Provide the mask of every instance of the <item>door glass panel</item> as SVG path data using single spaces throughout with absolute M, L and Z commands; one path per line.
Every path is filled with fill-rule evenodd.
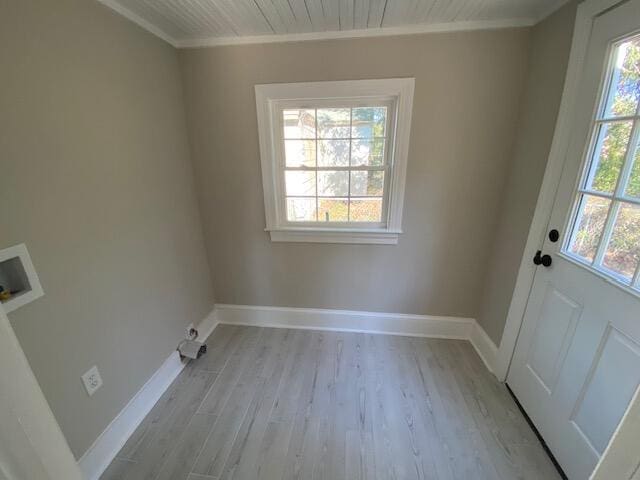
M 578 256 L 589 262 L 593 261 L 600 241 L 609 209 L 611 201 L 603 198 L 588 195 L 584 195 L 582 199 L 576 225 L 576 229 L 572 239 L 569 251 L 573 254 Z
M 600 192 L 609 193 L 613 193 L 615 189 L 619 174 L 627 151 L 632 125 L 631 121 L 624 122 L 613 122 L 600 125 L 594 157 L 593 165 L 587 183 L 587 189 Z
M 613 60 L 614 62 L 611 83 L 611 89 L 608 96 L 605 111 L 605 117 L 630 116 L 636 114 L 640 97 L 640 35 L 620 44 L 615 51 Z
M 577 190 L 575 216 L 571 220 L 568 240 L 564 245 L 565 251 L 589 264 L 588 268 L 593 269 L 628 287 L 640 290 L 640 279 L 637 274 L 640 257 L 640 156 L 640 34 L 613 44 L 608 70 L 608 80 L 600 94 L 600 101 L 602 116 L 594 119 L 594 125 L 591 135 L 590 147 L 583 174 L 583 187 Z
M 624 204 L 620 206 L 610 239 L 604 256 L 603 263 L 604 266 L 629 280 L 631 280 L 637 267 L 640 256 L 640 205 Z

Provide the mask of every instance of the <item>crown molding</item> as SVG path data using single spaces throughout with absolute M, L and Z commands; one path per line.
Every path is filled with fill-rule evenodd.
M 411 25 L 396 27 L 373 28 L 338 31 L 314 32 L 293 34 L 225 37 L 212 37 L 206 38 L 177 40 L 175 46 L 179 48 L 199 48 L 234 45 L 293 42 L 376 37 L 410 35 L 430 33 L 438 33 L 479 30 L 491 30 L 509 28 L 527 27 L 536 24 L 535 19 L 529 18 L 515 18 L 517 19 L 477 21 L 451 22 L 446 23 Z
M 536 18 L 535 23 L 536 24 L 544 20 L 553 14 L 567 4 L 571 0 L 562 0 L 561 2 L 541 11 Z
M 115 0 L 96 0 L 100 3 L 111 9 L 139 26 L 173 46 L 177 48 L 178 44 L 177 40 L 156 26 L 149 22 L 130 10 L 123 6 Z

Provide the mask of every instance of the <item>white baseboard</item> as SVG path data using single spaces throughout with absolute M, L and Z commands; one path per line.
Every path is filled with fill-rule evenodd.
M 113 420 L 80 459 L 78 464 L 85 480 L 98 480 L 134 431 L 159 399 L 183 369 L 185 365 L 180 359 L 178 353 L 174 350 L 160 367 Z M 217 324 L 214 310 L 198 325 L 199 339 L 206 339 Z
M 215 309 L 217 322 L 224 324 L 250 325 L 267 327 L 309 329 L 357 332 L 469 340 L 489 370 L 493 373 L 493 368 L 498 349 L 480 325 L 472 318 L 402 314 L 322 309 L 294 308 L 217 304 Z
M 496 375 L 495 367 L 498 354 L 498 348 L 479 323 L 475 322 L 474 327 L 471 332 L 469 340 L 484 363 L 487 368 L 492 374 Z
M 206 340 L 216 327 L 218 325 L 218 321 L 216 315 L 215 306 L 214 308 L 205 319 L 201 321 L 197 327 L 198 333 L 198 341 L 202 341 Z

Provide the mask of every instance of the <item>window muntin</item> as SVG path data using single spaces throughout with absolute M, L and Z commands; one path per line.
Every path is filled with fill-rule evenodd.
M 640 34 L 616 43 L 613 47 L 607 77 L 592 132 L 592 137 L 570 224 L 571 228 L 563 249 L 565 253 L 596 270 L 635 290 L 640 290 Z
M 308 101 L 303 107 L 287 101 L 278 108 L 281 125 L 279 141 L 282 145 L 281 174 L 283 181 L 282 195 L 285 205 L 286 223 L 295 226 L 331 226 L 357 228 L 379 228 L 385 226 L 389 199 L 391 160 L 390 152 L 393 148 L 393 139 L 390 134 L 393 130 L 394 102 L 389 100 L 375 100 L 341 99 L 341 102 L 320 101 L 310 107 Z

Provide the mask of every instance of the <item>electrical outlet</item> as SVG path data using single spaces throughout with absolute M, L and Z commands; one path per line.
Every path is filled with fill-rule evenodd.
M 98 370 L 97 366 L 94 366 L 84 374 L 81 377 L 85 388 L 90 397 L 103 385 L 102 379 Z

